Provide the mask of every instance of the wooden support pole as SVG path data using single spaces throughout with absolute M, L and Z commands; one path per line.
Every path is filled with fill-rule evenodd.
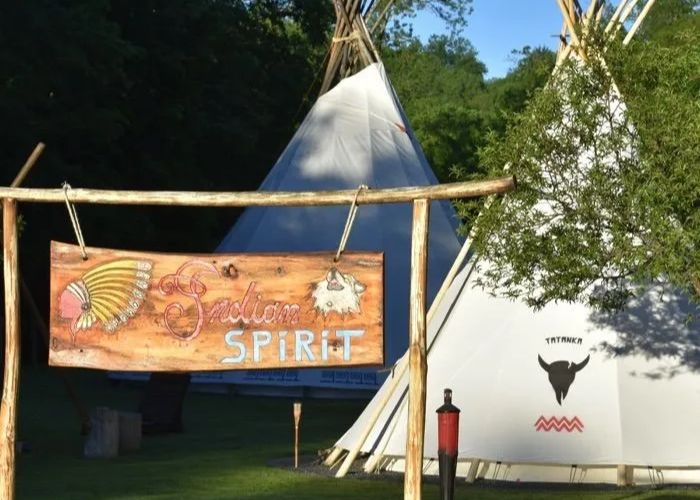
M 574 23 L 578 21 L 575 8 L 574 1 L 575 0 L 568 0 L 568 8 L 569 16 Z
M 36 163 L 45 148 L 45 143 L 39 142 L 30 155 L 11 184 L 11 187 L 18 187 L 23 181 L 28 174 Z
M 626 5 L 612 31 L 611 36 L 615 36 L 624 24 L 629 16 L 632 12 L 638 1 L 639 0 L 630 0 Z
M 426 404 L 427 357 L 426 310 L 427 258 L 428 249 L 429 201 L 425 199 L 417 199 L 413 205 L 413 222 L 411 256 L 410 316 L 408 418 L 406 449 L 406 468 L 404 480 L 404 500 L 420 500 L 422 492 L 422 472 L 424 443 Z
M 576 49 L 583 60 L 586 61 L 587 59 L 585 54 L 582 49 L 580 40 L 576 32 L 574 19 L 571 18 L 568 7 L 564 5 L 563 0 L 556 0 L 560 8 L 561 12 L 570 34 L 571 38 L 570 46 L 573 45 Z
M 595 17 L 595 23 L 596 27 L 599 27 L 605 9 L 604 8 L 602 4 L 601 5 L 597 10 Z
M 5 319 L 5 357 L 4 380 L 0 405 L 0 499 L 14 499 L 15 481 L 15 453 L 16 411 L 18 396 L 20 357 L 19 291 L 17 216 L 17 203 L 13 200 L 3 200 L 3 259 L 4 281 Z
M 423 198 L 430 200 L 440 199 L 469 198 L 507 192 L 515 188 L 515 177 L 509 176 L 480 181 L 464 182 L 412 187 L 362 190 L 358 196 L 356 189 L 328 191 L 286 192 L 277 191 L 217 192 L 144 191 L 81 189 L 71 189 L 68 194 L 69 200 L 74 203 L 90 203 L 99 204 L 231 207 L 264 206 L 307 206 L 350 205 L 355 199 L 357 204 L 407 203 Z M 42 203 L 65 203 L 65 193 L 62 189 L 9 188 L 0 186 L 0 198 Z
M 609 33 L 611 29 L 615 26 L 628 0 L 620 0 L 620 1 L 616 9 L 610 19 L 604 30 L 604 33 Z
M 654 4 L 656 0 L 648 0 L 640 13 L 637 17 L 633 25 L 630 30 L 625 37 L 623 41 L 623 45 L 628 45 L 641 25 L 643 21 Z

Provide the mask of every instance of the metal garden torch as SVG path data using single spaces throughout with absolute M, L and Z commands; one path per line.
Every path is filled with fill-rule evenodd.
M 454 485 L 455 481 L 458 450 L 459 417 L 460 409 L 452 404 L 452 390 L 447 387 L 444 391 L 444 404 L 436 410 L 438 418 L 438 450 L 440 485 L 440 500 L 452 500 L 454 497 Z
M 294 428 L 294 465 L 295 469 L 298 468 L 299 448 L 299 427 L 302 410 L 302 406 L 301 402 L 294 402 L 293 406 Z

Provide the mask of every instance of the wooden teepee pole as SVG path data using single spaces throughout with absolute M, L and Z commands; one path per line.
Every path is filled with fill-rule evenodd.
M 655 2 L 655 0 L 649 0 L 644 7 L 636 19 L 633 25 L 630 30 L 625 37 L 623 41 L 623 45 L 628 45 L 631 40 L 639 28 Z
M 619 20 L 615 25 L 612 31 L 612 36 L 614 36 L 621 28 L 625 22 L 632 12 L 638 1 L 639 0 L 629 0 L 621 14 Z
M 341 40 L 346 35 L 345 24 L 340 13 L 349 5 L 350 0 L 345 0 L 345 3 L 340 0 L 335 0 L 334 4 L 336 12 L 336 25 L 333 37 L 331 43 L 331 49 L 326 69 L 320 91 L 320 96 L 329 90 L 336 75 L 341 62 L 343 45 Z
M 586 56 L 581 47 L 581 43 L 576 32 L 575 27 L 574 21 L 570 15 L 569 9 L 564 5 L 563 0 L 556 0 L 568 29 L 571 37 L 571 41 L 570 45 L 574 45 L 579 54 L 584 61 L 587 60 Z
M 607 34 L 616 24 L 628 0 L 620 0 L 620 1 L 617 7 L 605 28 L 603 32 Z

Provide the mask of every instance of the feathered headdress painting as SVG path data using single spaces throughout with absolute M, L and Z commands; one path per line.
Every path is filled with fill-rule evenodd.
M 97 266 L 86 273 L 81 279 L 70 282 L 59 297 L 59 311 L 62 318 L 71 320 L 71 333 L 74 339 L 78 331 L 90 329 L 96 321 L 101 322 L 105 332 L 113 333 L 135 315 L 143 302 L 150 283 L 152 268 L 152 263 L 146 260 L 128 259 L 120 259 Z

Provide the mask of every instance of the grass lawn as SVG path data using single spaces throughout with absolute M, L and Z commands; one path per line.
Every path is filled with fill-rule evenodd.
M 233 499 L 370 499 L 384 500 L 402 497 L 402 482 L 353 479 L 336 480 L 332 478 L 294 472 L 268 467 L 267 461 L 291 455 L 292 431 L 291 400 L 239 397 L 227 395 L 188 393 L 185 409 L 185 434 L 144 438 L 142 451 L 110 460 L 89 460 L 81 457 L 83 439 L 79 434 L 79 424 L 56 373 L 50 369 L 28 369 L 21 374 L 18 438 L 29 443 L 31 451 L 18 456 L 17 498 L 66 499 Z M 595 491 L 572 489 L 527 491 L 524 487 L 494 488 L 460 485 L 457 492 L 458 499 L 648 499 L 669 500 L 700 497 L 700 490 L 669 489 L 654 491 L 625 490 Z M 362 410 L 363 402 L 309 400 L 304 402 L 304 414 L 302 420 L 302 454 L 315 454 L 316 450 L 329 447 Z M 71 370 L 70 375 L 86 405 L 90 407 L 101 405 L 124 410 L 136 410 L 141 388 L 110 385 L 104 373 Z M 424 488 L 424 499 L 438 499 L 437 485 L 427 484 Z

